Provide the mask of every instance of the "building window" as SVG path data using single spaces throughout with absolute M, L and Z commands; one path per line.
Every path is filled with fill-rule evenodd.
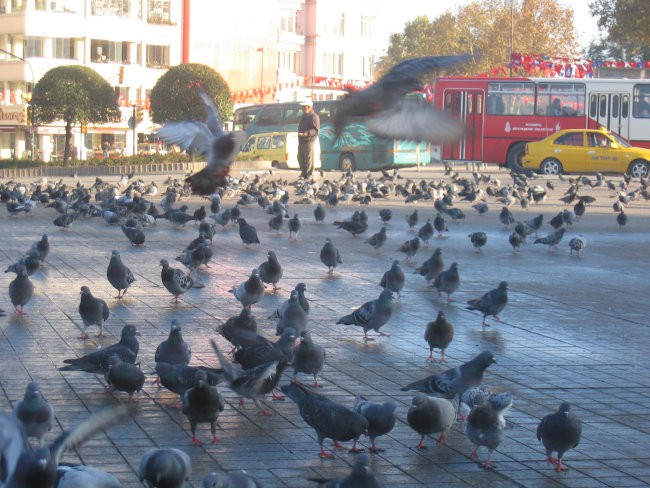
M 73 39 L 65 38 L 53 38 L 52 41 L 53 51 L 52 56 L 56 59 L 75 59 L 75 54 L 74 50 L 75 42 Z
M 113 16 L 126 17 L 130 16 L 130 10 L 131 0 L 92 0 L 91 7 L 91 14 L 95 16 Z
M 360 36 L 363 38 L 372 38 L 372 27 L 373 19 L 371 16 L 363 15 L 361 16 L 360 31 Z
M 322 32 L 327 35 L 343 36 L 345 33 L 344 25 L 345 27 L 345 16 L 344 12 L 339 14 L 333 14 L 323 19 Z
M 300 52 L 280 51 L 278 53 L 278 69 L 281 71 L 294 74 L 300 74 Z
M 26 0 L 0 0 L 0 13 L 4 13 L 21 12 L 26 10 Z
M 47 11 L 67 13 L 74 13 L 83 12 L 83 0 L 35 0 L 35 10 L 40 11 Z
M 114 42 L 103 40 L 91 40 L 91 62 L 116 63 L 130 63 L 129 48 L 129 43 L 123 42 Z
M 43 37 L 27 37 L 24 41 L 23 48 L 24 56 L 27 58 L 43 58 Z
M 171 24 L 171 17 L 170 0 L 148 0 L 147 13 L 148 11 L 147 21 L 148 23 L 157 24 L 164 24 L 168 25 Z
M 148 45 L 146 50 L 147 56 L 146 62 L 146 66 L 150 68 L 168 68 L 170 60 L 169 55 L 169 46 L 153 45 Z
M 302 31 L 299 18 L 298 11 L 292 10 L 282 10 L 280 14 L 280 32 L 284 32 L 297 34 L 301 35 Z
M 323 53 L 323 74 L 332 75 L 337 75 L 341 76 L 343 73 L 343 54 L 339 54 Z
M 363 56 L 360 58 L 361 62 L 361 67 L 360 71 L 363 78 L 372 78 L 374 74 L 375 59 L 374 56 Z

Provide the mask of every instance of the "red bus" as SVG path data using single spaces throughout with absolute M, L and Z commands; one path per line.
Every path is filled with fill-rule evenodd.
M 456 160 L 495 163 L 517 169 L 527 142 L 539 140 L 559 130 L 577 128 L 596 128 L 603 126 L 636 146 L 650 148 L 650 80 L 636 79 L 511 78 L 478 78 L 440 77 L 435 82 L 434 104 L 439 108 L 463 121 L 468 129 L 465 137 L 456 143 L 442 145 L 441 152 L 443 160 Z

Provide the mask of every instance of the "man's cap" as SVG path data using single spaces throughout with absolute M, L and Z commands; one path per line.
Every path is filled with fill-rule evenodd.
M 306 99 L 301 102 L 301 106 L 306 106 L 313 107 L 313 103 L 312 100 L 308 99 Z

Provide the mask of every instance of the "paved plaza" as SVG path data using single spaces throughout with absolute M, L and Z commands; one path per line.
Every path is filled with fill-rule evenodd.
M 226 351 L 230 346 L 214 329 L 241 310 L 230 289 L 248 278 L 250 271 L 266 260 L 267 250 L 275 250 L 285 272 L 277 294 L 268 293 L 252 309 L 261 333 L 275 340 L 275 321 L 268 318 L 298 282 L 305 282 L 310 303 L 309 326 L 313 340 L 327 349 L 321 394 L 351 408 L 357 394 L 376 401 L 392 399 L 398 403 L 398 422 L 392 432 L 376 441 L 386 451 L 371 455 L 371 468 L 385 487 L 641 487 L 650 485 L 650 324 L 648 319 L 650 216 L 648 203 L 640 197 L 628 206 L 629 224 L 619 229 L 612 207 L 614 193 L 604 187 L 580 191 L 597 198 L 580 221 L 570 227 L 556 252 L 530 240 L 515 255 L 498 215 L 502 205 L 488 196 L 489 212 L 481 216 L 466 202 L 455 203 L 467 216 L 461 223 L 448 222 L 449 234 L 421 249 L 410 264 L 396 248 L 415 235 L 408 230 L 406 216 L 418 207 L 421 225 L 436 214 L 432 200 L 410 204 L 392 194 L 386 201 L 375 199 L 365 209 L 369 217 L 368 231 L 356 238 L 331 224 L 361 208 L 357 203 L 342 203 L 328 211 L 324 225 L 314 223 L 313 205 L 297 205 L 292 191 L 288 212 L 298 214 L 304 223 L 297 241 L 289 241 L 286 224 L 281 233 L 269 232 L 269 216 L 256 204 L 242 208 L 242 216 L 257 228 L 261 245 L 244 248 L 235 225 L 216 232 L 211 268 L 199 271 L 206 288 L 189 290 L 175 305 L 161 282 L 159 261 L 164 258 L 181 268 L 174 259 L 199 232 L 192 222 L 179 229 L 164 219 L 146 229 L 146 247 L 132 248 L 118 226 L 109 226 L 100 218 L 77 220 L 67 232 L 52 225 L 55 209 L 39 206 L 29 215 L 10 216 L 3 207 L 0 212 L 0 267 L 13 263 L 47 232 L 52 248 L 45 267 L 32 276 L 36 290 L 23 318 L 14 313 L 6 291 L 14 273 L 2 274 L 0 306 L 8 315 L 0 319 L 0 408 L 6 413 L 23 395 L 27 382 L 36 380 L 55 411 L 57 423 L 47 440 L 105 407 L 127 400 L 126 394 L 106 395 L 102 377 L 79 372 L 60 372 L 63 361 L 116 342 L 124 324 L 135 324 L 141 333 L 139 360 L 148 378 L 143 391 L 134 396 L 139 412 L 131 419 L 108 429 L 65 457 L 65 461 L 85 463 L 114 474 L 125 487 L 141 487 L 136 473 L 142 453 L 153 447 L 177 447 L 190 454 L 193 470 L 190 486 L 199 487 L 207 472 L 245 469 L 265 487 L 316 487 L 308 478 L 346 476 L 355 457 L 346 450 L 333 451 L 336 459 L 320 459 L 315 431 L 305 424 L 292 400 L 264 402 L 273 415 L 260 417 L 251 401 L 239 408 L 237 395 L 222 384 L 226 407 L 219 418 L 219 442 L 212 446 L 207 424 L 197 430 L 203 446 L 190 446 L 189 422 L 177 407 L 175 395 L 152 384 L 156 346 L 167 337 L 172 319 L 177 319 L 192 350 L 192 365 L 219 366 L 208 340 L 212 338 Z M 426 450 L 415 449 L 420 437 L 405 422 L 414 393 L 399 391 L 403 385 L 466 362 L 482 350 L 493 350 L 497 360 L 486 372 L 483 383 L 495 391 L 510 391 L 514 396 L 504 440 L 493 455 L 494 469 L 488 471 L 470 457 L 472 446 L 457 421 L 442 447 L 429 437 Z M 406 272 L 406 287 L 394 304 L 392 318 L 382 330 L 391 335 L 365 344 L 361 327 L 335 324 L 339 318 L 380 294 L 379 280 L 396 258 Z M 564 457 L 570 470 L 559 475 L 547 461 L 535 434 L 540 418 L 557 410 L 561 401 L 570 402 L 583 423 L 582 443 Z M 446 266 L 457 261 L 462 284 L 449 304 L 412 271 L 439 246 Z M 108 302 L 111 313 L 105 328 L 106 338 L 79 339 L 81 323 L 78 311 L 81 285 Z M 442 309 L 456 330 L 444 365 L 428 362 L 424 328 Z M 466 301 L 487 292 L 504 280 L 509 283 L 509 302 L 498 323 L 490 317 L 490 327 L 482 331 L 480 314 L 465 308 Z M 555 177 L 548 199 L 523 211 L 517 204 L 511 208 L 518 221 L 545 215 L 540 236 L 553 231 L 547 221 L 565 207 L 559 199 L 569 185 Z M 117 249 L 137 279 L 123 301 L 112 298 L 117 294 L 105 278 L 111 251 Z M 393 209 L 386 245 L 377 254 L 364 240 L 380 228 L 380 208 Z M 330 278 L 318 256 L 327 236 L 341 251 L 343 263 Z M 450 179 L 440 170 L 402 170 L 404 178 Z M 489 240 L 481 253 L 474 251 L 467 234 L 479 230 L 486 232 Z M 578 257 L 569 253 L 568 241 L 580 233 L 587 239 L 587 247 Z M 512 181 L 506 172 L 491 170 L 487 173 L 507 184 Z M 191 211 L 208 202 L 194 196 L 187 201 Z M 296 172 L 281 172 L 268 178 L 295 178 Z M 235 206 L 236 196 L 223 199 L 223 208 Z M 289 367 L 280 384 L 289 382 L 293 373 Z M 318 179 L 339 179 L 337 171 Z M 483 447 L 478 456 L 483 462 L 487 454 Z M 159 207 L 161 195 L 151 198 Z M 166 174 L 152 177 L 161 183 Z M 81 179 L 88 187 L 94 179 Z

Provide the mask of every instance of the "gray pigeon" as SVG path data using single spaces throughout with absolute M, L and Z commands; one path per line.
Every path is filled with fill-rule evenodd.
M 566 231 L 566 228 L 562 227 L 555 231 L 551 233 L 546 236 L 541 238 L 537 238 L 534 242 L 534 244 L 540 243 L 548 246 L 553 249 L 556 249 L 558 244 L 562 239 Z
M 385 272 L 380 282 L 380 286 L 385 289 L 389 290 L 395 293 L 399 296 L 401 296 L 401 291 L 404 287 L 405 281 L 405 276 L 403 271 L 400 265 L 398 260 L 394 260 L 390 269 Z
M 492 453 L 498 446 L 503 439 L 504 423 L 493 405 L 488 401 L 473 409 L 468 416 L 465 425 L 465 432 L 469 441 L 475 446 L 470 457 L 475 460 L 478 456 L 478 447 L 485 446 L 488 450 L 488 456 L 484 464 L 485 469 L 493 467 L 491 459 Z
M 231 472 L 222 474 L 215 472 L 210 473 L 203 478 L 203 488 L 262 488 L 262 484 L 252 476 L 243 471 Z
M 82 286 L 80 294 L 81 296 L 80 300 L 79 311 L 83 324 L 81 339 L 87 339 L 88 335 L 87 330 L 90 325 L 94 325 L 99 326 L 100 330 L 98 337 L 104 337 L 103 331 L 103 327 L 110 314 L 109 308 L 105 301 L 93 296 L 88 286 Z
M 424 277 L 428 284 L 437 277 L 442 271 L 444 267 L 443 261 L 441 257 L 441 250 L 438 246 L 434 251 L 431 257 L 426 261 L 418 268 L 413 272 L 419 274 Z
M 515 222 L 515 218 L 511 211 L 507 208 L 509 207 L 504 206 L 501 211 L 499 215 L 499 219 L 506 229 L 509 228 L 509 225 Z
M 424 337 L 428 344 L 429 345 L 430 353 L 428 360 L 435 363 L 435 359 L 433 356 L 433 349 L 436 348 L 440 349 L 441 353 L 440 363 L 445 362 L 445 351 L 453 339 L 454 331 L 453 325 L 447 321 L 445 313 L 439 310 L 436 320 L 428 323 L 425 330 Z
M 495 410 L 503 427 L 506 426 L 505 416 L 513 403 L 513 397 L 510 392 L 494 393 L 488 388 L 483 386 L 470 387 L 461 395 L 459 409 L 461 413 L 460 421 L 465 421 L 468 413 L 485 402 L 489 402 Z
M 175 144 L 186 150 L 206 156 L 207 162 L 206 168 L 186 178 L 194 193 L 202 195 L 209 195 L 214 193 L 217 187 L 225 187 L 227 183 L 227 178 L 234 156 L 238 150 L 234 133 L 225 133 L 222 128 L 223 124 L 214 101 L 209 95 L 202 91 L 198 91 L 197 95 L 203 103 L 206 114 L 205 122 L 191 121 L 167 122 L 157 133 L 158 137 L 169 144 Z
M 9 294 L 11 302 L 15 309 L 16 313 L 21 316 L 26 314 L 23 307 L 31 300 L 34 292 L 34 286 L 28 276 L 25 267 L 18 268 L 17 277 L 9 283 Z
M 201 370 L 206 373 L 207 383 L 212 386 L 216 385 L 221 381 L 223 374 L 223 369 L 205 367 L 201 366 L 197 367 L 182 365 L 174 365 L 164 362 L 157 362 L 155 369 L 159 376 L 160 380 L 160 384 L 168 390 L 181 396 L 190 388 L 196 386 L 196 380 L 195 375 L 197 371 Z
M 13 415 L 20 423 L 26 437 L 33 437 L 37 438 L 41 447 L 44 446 L 44 440 L 45 436 L 52 428 L 54 417 L 53 408 L 44 398 L 36 382 L 30 382 L 27 387 L 22 401 L 16 403 L 13 409 Z
M 162 268 L 161 273 L 161 280 L 166 289 L 174 296 L 173 303 L 178 303 L 178 297 L 193 287 L 201 287 L 205 285 L 201 284 L 196 284 L 191 276 L 180 269 L 170 267 L 169 262 L 165 259 L 161 259 L 160 264 Z
M 326 349 L 319 345 L 313 343 L 310 332 L 306 330 L 301 333 L 301 341 L 294 351 L 292 364 L 294 372 L 293 377 L 293 381 L 297 381 L 296 377 L 298 373 L 312 374 L 314 378 L 314 382 L 311 387 L 322 387 L 323 385 L 318 382 L 318 375 L 324 366 L 326 358 Z
M 499 283 L 497 288 L 491 290 L 480 297 L 480 298 L 468 300 L 467 310 L 480 310 L 483 314 L 483 320 L 482 325 L 484 327 L 489 325 L 486 321 L 486 316 L 493 316 L 496 320 L 500 321 L 498 314 L 504 309 L 507 304 L 508 298 L 507 296 L 508 284 L 505 280 Z
M 59 464 L 57 468 L 57 476 L 54 488 L 81 488 L 85 487 L 102 488 L 121 488 L 123 484 L 113 475 L 92 467 L 84 465 L 77 465 Z
M 302 225 L 300 220 L 298 214 L 294 214 L 294 217 L 288 220 L 289 235 L 289 239 L 295 239 L 297 242 L 298 234 Z
M 546 450 L 547 458 L 548 462 L 554 465 L 557 472 L 568 470 L 562 463 L 563 456 L 569 450 L 576 447 L 580 443 L 582 428 L 581 421 L 572 413 L 570 404 L 566 402 L 562 402 L 557 412 L 545 416 L 541 421 L 537 429 L 537 437 L 543 444 Z M 552 456 L 552 452 L 557 452 L 557 459 Z
M 188 365 L 191 358 L 191 347 L 184 340 L 182 336 L 181 327 L 177 320 L 173 319 L 171 323 L 170 331 L 167 339 L 161 342 L 158 346 L 155 352 L 155 362 L 165 362 L 177 365 Z
M 109 391 L 121 391 L 126 392 L 129 396 L 129 401 L 131 401 L 135 392 L 141 391 L 145 381 L 145 376 L 138 365 L 124 362 L 116 355 L 111 355 L 108 360 L 108 372 L 104 375 L 109 385 Z
M 434 233 L 434 228 L 431 219 L 427 219 L 426 223 L 420 228 L 418 232 L 418 236 L 423 242 L 425 246 L 429 246 L 429 241 L 432 237 Z
M 278 289 L 277 284 L 281 279 L 283 275 L 283 269 L 277 258 L 277 257 L 274 251 L 270 250 L 267 254 L 267 261 L 261 264 L 258 269 L 260 278 L 263 283 L 272 284 L 274 294 Z
M 236 348 L 244 345 L 247 339 L 256 335 L 257 329 L 257 323 L 250 309 L 243 308 L 238 316 L 231 317 L 221 326 L 216 329 L 218 333 L 219 333 Z
M 424 440 L 425 436 L 441 432 L 441 434 L 437 441 L 439 445 L 445 444 L 446 438 L 446 433 L 456 420 L 456 409 L 453 403 L 447 399 L 432 397 L 423 393 L 419 393 L 412 399 L 412 404 L 407 414 L 407 423 L 421 436 L 420 441 L 416 447 L 419 449 L 425 449 Z
M 324 207 L 319 203 L 314 210 L 314 217 L 316 222 L 321 224 L 324 220 L 326 215 L 326 211 Z
M 375 443 L 375 439 L 380 436 L 387 434 L 393 429 L 397 417 L 396 415 L 397 403 L 391 400 L 382 403 L 370 401 L 359 395 L 356 400 L 354 410 L 365 417 L 368 422 L 368 436 L 371 441 L 371 446 L 368 451 L 375 453 L 383 452 L 385 449 L 378 448 Z
M 145 236 L 144 232 L 140 229 L 123 225 L 122 224 L 121 229 L 124 234 L 130 242 L 132 246 L 139 246 L 144 244 L 145 240 Z
M 367 432 L 368 422 L 365 417 L 344 406 L 338 404 L 321 395 L 317 394 L 311 390 L 297 383 L 290 383 L 281 387 L 282 391 L 297 404 L 300 414 L 304 421 L 316 431 L 319 445 L 321 458 L 334 458 L 332 454 L 326 452 L 323 446 L 324 438 L 331 438 L 337 446 L 339 441 L 347 441 L 352 440 L 356 442 L 361 435 Z M 350 452 L 360 452 L 355 447 Z
M 390 335 L 378 330 L 390 320 L 392 313 L 392 306 L 393 292 L 385 288 L 377 299 L 367 302 L 350 314 L 338 319 L 337 324 L 352 325 L 363 327 L 364 333 L 364 341 L 370 341 L 374 339 L 367 336 L 367 331 L 372 330 L 378 332 L 380 336 L 386 336 Z
M 371 245 L 374 249 L 378 251 L 385 243 L 387 238 L 386 231 L 386 227 L 383 225 L 379 232 L 375 233 L 369 238 L 363 242 Z
M 574 250 L 579 258 L 581 252 L 586 248 L 587 242 L 583 235 L 579 235 L 573 238 L 569 242 L 570 254 L 573 255 Z
M 332 275 L 334 271 L 338 264 L 342 264 L 342 260 L 338 249 L 333 245 L 332 240 L 328 237 L 320 253 L 320 259 L 323 264 L 328 267 L 328 274 Z
M 409 262 L 413 256 L 417 253 L 420 248 L 420 241 L 419 237 L 416 237 L 403 243 L 397 250 L 406 254 L 405 262 Z
M 442 271 L 434 280 L 433 288 L 436 288 L 440 297 L 443 292 L 447 294 L 447 301 L 450 302 L 455 301 L 451 298 L 451 294 L 457 290 L 460 284 L 460 280 L 457 263 L 453 262 L 449 269 Z
M 255 227 L 247 223 L 245 219 L 241 217 L 236 220 L 239 226 L 239 234 L 242 241 L 247 248 L 251 244 L 260 244 Z
M 208 384 L 207 373 L 202 370 L 195 371 L 195 386 L 187 390 L 182 396 L 183 412 L 187 417 L 190 423 L 191 429 L 193 436 L 190 444 L 200 445 L 202 444 L 196 435 L 196 428 L 198 423 L 210 423 L 213 444 L 218 441 L 218 437 L 216 433 L 216 424 L 219 414 L 224 410 L 225 405 L 217 387 Z
M 381 486 L 379 482 L 370 469 L 370 460 L 367 454 L 361 453 L 356 457 L 351 471 L 349 475 L 343 479 L 308 478 L 309 480 L 320 484 L 321 488 L 380 488 Z
M 278 335 L 282 334 L 284 330 L 290 327 L 294 329 L 297 336 L 299 336 L 306 330 L 308 322 L 308 317 L 299 300 L 299 294 L 297 290 L 292 290 L 288 301 L 286 307 L 284 307 L 278 321 L 276 328 L 276 334 Z
M 480 252 L 482 248 L 487 242 L 487 234 L 484 232 L 479 231 L 468 234 L 468 236 L 472 244 L 476 251 L 476 252 Z
M 114 288 L 118 290 L 118 294 L 117 299 L 122 299 L 131 285 L 135 280 L 134 276 L 130 269 L 126 266 L 123 263 L 119 252 L 113 249 L 110 261 L 107 268 L 107 279 Z
M 190 457 L 183 451 L 173 448 L 162 449 L 154 448 L 145 452 L 140 461 L 138 476 L 140 481 L 143 481 L 148 488 L 184 488 L 186 481 L 189 482 L 192 471 Z
M 238 301 L 246 308 L 251 308 L 251 305 L 261 301 L 264 295 L 264 285 L 260 278 L 258 269 L 254 269 L 251 273 L 250 277 L 244 282 L 230 290 Z

